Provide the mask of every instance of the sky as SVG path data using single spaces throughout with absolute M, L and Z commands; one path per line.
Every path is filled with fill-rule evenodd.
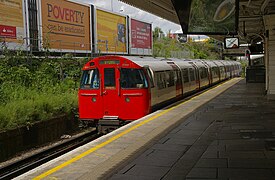
M 180 33 L 182 32 L 181 27 L 180 25 L 173 23 L 162 18 L 151 14 L 134 7 L 117 0 L 73 0 L 79 2 L 96 5 L 96 6 L 115 12 L 119 12 L 123 14 L 129 15 L 131 17 L 139 20 L 148 22 L 153 24 L 153 29 L 156 27 L 160 27 L 165 34 L 169 33 L 169 29 L 172 33 Z

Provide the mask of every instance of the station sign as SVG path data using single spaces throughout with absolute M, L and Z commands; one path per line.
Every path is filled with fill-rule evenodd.
M 121 14 L 115 13 L 109 11 L 96 8 L 95 15 L 96 19 L 95 30 L 95 37 L 96 37 L 95 41 L 96 53 L 126 54 L 128 53 L 128 44 L 127 23 L 126 16 Z
M 26 35 L 27 34 L 25 22 L 25 9 L 24 7 L 25 5 L 23 0 L 0 0 L 0 42 L 3 47 L 3 45 L 5 46 L 9 49 L 16 49 L 27 50 L 26 43 L 27 42 Z
M 152 55 L 152 24 L 144 22 L 134 19 L 130 19 L 130 54 L 141 55 Z
M 90 8 L 88 5 L 84 5 L 64 0 L 40 0 L 40 15 L 41 13 L 40 25 L 42 34 L 42 49 L 48 49 L 51 51 L 80 52 L 87 52 L 91 50 L 90 27 Z

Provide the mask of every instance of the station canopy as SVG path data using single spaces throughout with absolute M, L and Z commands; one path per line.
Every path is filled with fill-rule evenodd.
M 237 36 L 241 39 L 243 43 L 252 43 L 261 42 L 265 33 L 265 27 L 263 17 L 265 15 L 275 14 L 275 0 L 138 0 L 140 1 L 132 0 L 119 0 L 121 1 L 170 21 L 181 25 L 182 29 L 185 34 L 201 34 L 208 35 L 222 41 L 225 36 Z

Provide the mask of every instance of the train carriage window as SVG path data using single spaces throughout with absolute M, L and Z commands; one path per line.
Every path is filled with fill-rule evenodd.
M 211 68 L 212 70 L 212 77 L 217 77 L 218 75 L 218 71 L 219 71 L 217 67 L 213 67 Z
M 105 68 L 104 71 L 104 84 L 105 88 L 110 89 L 112 89 L 116 87 L 115 74 L 115 69 L 113 68 Z
M 185 83 L 189 82 L 188 73 L 188 69 L 183 69 L 183 71 L 182 71 L 184 83 Z
M 203 79 L 207 77 L 208 75 L 206 68 L 202 67 L 200 69 L 200 78 Z
M 99 83 L 100 85 L 99 77 L 99 73 L 97 69 L 90 69 L 92 70 L 87 70 L 83 71 L 83 74 L 82 75 L 80 88 L 83 89 L 99 89 Z
M 166 72 L 166 79 L 167 85 L 168 87 L 175 86 L 175 83 L 176 79 L 175 75 L 173 71 L 169 72 Z
M 164 72 L 158 72 L 156 73 L 157 85 L 158 89 L 162 89 L 166 88 L 166 80 Z
M 190 81 L 195 81 L 196 77 L 195 79 L 195 73 L 194 69 L 190 68 L 189 69 L 190 77 Z
M 143 70 L 142 69 L 138 69 L 122 68 L 121 71 L 121 75 L 120 79 L 121 83 L 121 88 L 125 89 L 132 88 L 148 88 L 148 83 L 146 79 L 146 77 Z

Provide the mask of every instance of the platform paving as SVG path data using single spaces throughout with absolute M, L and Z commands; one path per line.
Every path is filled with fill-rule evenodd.
M 209 179 L 234 180 L 255 179 L 259 180 L 268 179 L 275 179 L 275 101 L 268 100 L 264 93 L 264 84 L 246 84 L 245 80 L 242 80 L 211 101 L 201 107 L 178 126 L 159 140 L 143 153 L 115 173 L 111 178 L 112 180 L 133 179 L 162 179 L 166 180 L 175 179 L 188 179 L 196 180 Z

